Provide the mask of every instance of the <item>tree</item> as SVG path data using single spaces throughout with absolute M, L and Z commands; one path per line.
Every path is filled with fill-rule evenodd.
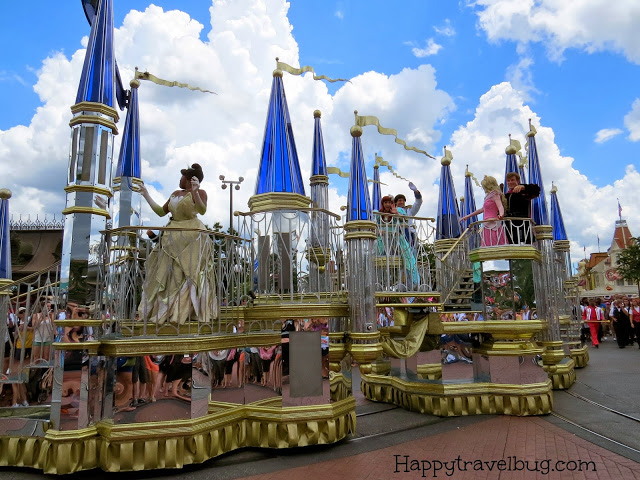
M 618 275 L 627 281 L 634 282 L 638 287 L 639 297 L 640 295 L 640 236 L 634 239 L 632 238 L 631 244 L 620 253 L 616 262 Z

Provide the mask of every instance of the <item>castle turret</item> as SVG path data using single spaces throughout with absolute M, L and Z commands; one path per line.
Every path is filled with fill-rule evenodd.
M 348 298 L 351 322 L 351 353 L 358 362 L 363 373 L 370 373 L 372 363 L 381 353 L 376 318 L 375 296 L 374 243 L 376 239 L 376 225 L 373 219 L 361 142 L 362 128 L 355 124 L 350 130 L 352 138 L 352 149 L 345 229 L 345 240 L 347 247 L 347 287 L 349 294 Z
M 101 231 L 106 228 L 107 220 L 111 218 L 110 211 L 113 137 L 117 132 L 116 123 L 119 117 L 114 105 L 115 62 L 113 48 L 113 9 L 111 0 L 100 0 L 93 21 L 75 105 L 70 108 L 73 115 L 70 124 L 72 130 L 70 160 L 65 190 L 67 194 L 66 207 L 63 211 L 65 218 L 61 273 L 61 287 L 68 300 L 78 304 L 89 304 L 94 290 L 88 287 L 96 281 L 99 245 L 101 241 Z

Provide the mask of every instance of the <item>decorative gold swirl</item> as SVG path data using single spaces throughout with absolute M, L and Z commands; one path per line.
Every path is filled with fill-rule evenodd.
M 385 166 L 395 177 L 408 182 L 410 181 L 396 173 L 393 167 L 386 161 L 381 157 L 376 154 L 375 159 L 375 164 L 381 166 Z
M 435 159 L 432 155 L 423 150 L 418 149 L 415 147 L 407 145 L 405 141 L 399 138 L 396 129 L 388 128 L 381 126 L 378 118 L 374 116 L 361 116 L 356 114 L 356 125 L 361 127 L 373 125 L 376 126 L 379 133 L 385 135 L 393 135 L 395 138 L 395 143 L 402 145 L 406 150 L 413 151 L 423 154 L 430 158 Z
M 467 164 L 465 176 L 467 176 L 471 177 L 474 182 L 478 187 L 482 188 L 482 186 L 481 184 L 474 175 L 468 168 L 468 166 Z
M 332 79 L 323 75 L 316 75 L 313 67 L 309 66 L 304 66 L 300 68 L 296 68 L 289 65 L 285 63 L 281 62 L 276 58 L 277 64 L 277 69 L 287 72 L 293 75 L 301 75 L 307 72 L 313 72 L 313 80 L 325 80 L 332 83 L 340 81 L 345 81 L 350 83 L 349 79 L 336 78 L 338 79 Z
M 139 72 L 136 67 L 135 74 L 135 79 L 147 80 L 157 84 L 170 87 L 174 87 L 187 88 L 194 91 L 200 91 L 205 93 L 218 94 L 212 91 L 202 89 L 199 87 L 195 87 L 185 83 L 181 83 L 176 81 L 169 81 L 159 78 L 152 74 L 148 72 Z
M 350 178 L 350 173 L 341 171 L 338 167 L 327 167 L 327 173 L 330 174 L 334 174 L 339 176 L 343 178 Z M 378 183 L 382 185 L 386 185 L 385 183 L 377 181 L 371 179 L 367 179 L 369 183 Z

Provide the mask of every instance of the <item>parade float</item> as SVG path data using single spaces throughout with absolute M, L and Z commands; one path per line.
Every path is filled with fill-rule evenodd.
M 442 159 L 439 206 L 434 218 L 381 213 L 379 168 L 392 166 L 376 156 L 371 194 L 362 144 L 367 126 L 376 125 L 378 133 L 396 134 L 373 117 L 356 115 L 350 132 L 352 146 L 347 205 L 343 213 L 330 211 L 328 197 L 329 175 L 319 110 L 308 113 L 314 117 L 310 194 L 306 195 L 284 89 L 283 75 L 308 72 L 276 62 L 255 189 L 246 211 L 234 211 L 227 234 L 192 222 L 198 202 L 170 206 L 171 223 L 141 225 L 142 195 L 146 193 L 141 169 L 138 88 L 151 75 L 138 72 L 125 90 L 113 54 L 112 0 L 83 1 L 91 32 L 75 105 L 71 106 L 71 149 L 65 192 L 67 196 L 61 260 L 16 282 L 12 280 L 9 223 L 10 190 L 0 190 L 0 316 L 4 368 L 0 383 L 13 400 L 0 409 L 0 466 L 32 467 L 56 475 L 97 468 L 112 472 L 181 467 L 245 447 L 286 448 L 335 443 L 356 431 L 354 388 L 371 401 L 395 404 L 411 411 L 446 417 L 477 414 L 542 415 L 552 412 L 552 390 L 567 388 L 575 381 L 575 369 L 588 363 L 586 347 L 580 348 L 576 285 L 571 279 L 569 248 L 555 188 L 549 215 L 544 190 L 532 203 L 532 217 L 503 220 L 523 241 L 507 239 L 488 246 L 478 217 L 460 222 L 461 215 L 475 211 L 471 173 L 466 171 L 464 200 L 458 204 L 450 168 L 454 156 L 447 149 Z M 533 126 L 529 127 L 526 162 L 517 165 L 518 146 L 509 142 L 505 173 L 529 171 L 528 182 L 543 186 Z M 118 134 L 119 106 L 126 111 L 121 148 L 114 168 L 113 139 Z

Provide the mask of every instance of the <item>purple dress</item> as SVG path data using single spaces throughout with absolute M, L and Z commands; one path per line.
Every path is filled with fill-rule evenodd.
M 508 244 L 505 229 L 502 221 L 498 220 L 499 211 L 495 201 L 496 197 L 500 202 L 500 193 L 496 191 L 493 191 L 485 196 L 483 207 L 484 211 L 483 221 L 481 232 L 481 247 L 505 245 Z

